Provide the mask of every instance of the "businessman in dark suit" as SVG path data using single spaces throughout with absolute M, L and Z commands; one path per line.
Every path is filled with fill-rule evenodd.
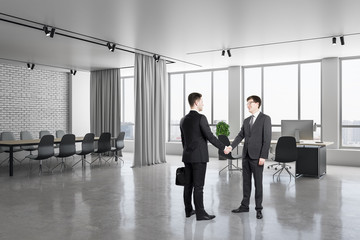
M 205 211 L 203 201 L 203 190 L 205 179 L 206 167 L 209 160 L 208 147 L 208 141 L 217 148 L 226 150 L 225 145 L 216 138 L 211 131 L 206 117 L 200 113 L 203 108 L 203 104 L 202 95 L 199 93 L 192 93 L 188 95 L 188 100 L 191 109 L 189 113 L 181 119 L 180 126 L 183 149 L 182 161 L 184 162 L 185 168 L 185 174 L 188 184 L 184 186 L 184 192 L 183 194 L 186 218 L 196 213 L 197 220 L 210 220 L 216 217 L 214 215 L 210 215 Z M 194 200 L 195 210 L 193 209 L 191 200 L 192 196 L 192 192 L 194 192 Z
M 271 118 L 268 116 L 260 112 L 261 101 L 260 97 L 254 95 L 247 98 L 247 106 L 249 111 L 252 115 L 244 120 L 243 124 L 239 133 L 234 140 L 229 148 L 232 149 L 235 147 L 245 138 L 242 155 L 243 186 L 243 198 L 239 208 L 232 210 L 233 213 L 249 212 L 249 204 L 251 192 L 252 180 L 252 175 L 254 176 L 255 190 L 255 204 L 256 216 L 259 220 L 263 217 L 262 213 L 263 189 L 262 184 L 264 163 L 268 156 L 271 140 Z

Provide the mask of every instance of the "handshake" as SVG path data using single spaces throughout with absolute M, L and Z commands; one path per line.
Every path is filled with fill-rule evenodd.
M 226 146 L 224 150 L 224 154 L 228 154 L 232 151 L 232 147 L 230 146 Z

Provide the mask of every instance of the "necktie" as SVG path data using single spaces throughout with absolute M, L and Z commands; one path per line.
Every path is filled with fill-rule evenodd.
M 250 130 L 252 128 L 254 121 L 254 115 L 252 115 L 250 121 L 249 125 L 250 123 Z

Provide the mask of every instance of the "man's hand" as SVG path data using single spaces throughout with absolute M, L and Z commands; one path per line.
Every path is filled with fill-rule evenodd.
M 232 147 L 231 146 L 227 146 L 224 150 L 224 154 L 228 154 L 232 151 Z
M 265 159 L 264 158 L 260 158 L 259 161 L 259 165 L 264 165 L 265 161 Z

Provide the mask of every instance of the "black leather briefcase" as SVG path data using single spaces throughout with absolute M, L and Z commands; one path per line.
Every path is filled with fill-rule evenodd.
M 187 184 L 186 178 L 185 175 L 185 167 L 180 167 L 178 168 L 177 168 L 176 172 L 176 176 L 175 183 L 176 185 L 183 186 Z

